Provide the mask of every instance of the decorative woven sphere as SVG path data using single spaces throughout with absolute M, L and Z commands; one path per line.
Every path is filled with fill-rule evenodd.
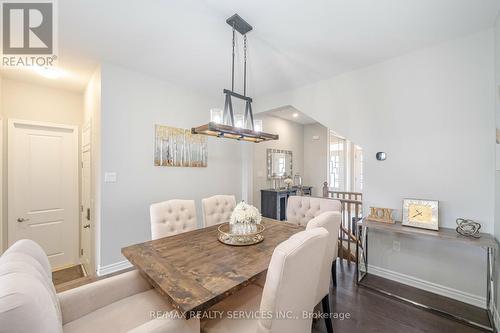
M 480 235 L 479 230 L 481 229 L 481 225 L 473 220 L 461 218 L 456 219 L 457 226 L 456 231 L 460 234 L 464 236 L 478 238 L 480 238 Z

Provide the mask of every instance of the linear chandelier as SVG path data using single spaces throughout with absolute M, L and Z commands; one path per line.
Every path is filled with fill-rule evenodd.
M 223 114 L 219 122 L 211 121 L 207 124 L 197 127 L 191 129 L 192 133 L 251 142 L 257 143 L 265 141 L 278 140 L 279 136 L 276 134 L 271 134 L 256 130 L 251 103 L 253 98 L 246 96 L 247 39 L 246 34 L 254 28 L 250 25 L 237 14 L 235 14 L 227 19 L 226 23 L 232 27 L 232 65 L 231 90 L 224 89 L 225 100 Z M 243 36 L 244 42 L 244 82 L 243 95 L 239 94 L 234 91 L 234 73 L 235 51 L 235 40 L 236 38 L 235 31 L 237 31 Z M 245 102 L 245 110 L 242 123 L 236 124 L 240 126 L 235 126 L 235 116 L 233 110 L 232 98 L 236 98 Z M 245 127 L 249 124 L 249 129 Z

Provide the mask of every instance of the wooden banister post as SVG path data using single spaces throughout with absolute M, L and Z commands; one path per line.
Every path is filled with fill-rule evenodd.
M 323 197 L 327 198 L 329 197 L 328 192 L 329 188 L 328 187 L 328 183 L 325 181 L 323 184 Z

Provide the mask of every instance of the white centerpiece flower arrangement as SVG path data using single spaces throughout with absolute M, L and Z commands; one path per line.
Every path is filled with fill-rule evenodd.
M 290 188 L 293 183 L 293 180 L 291 178 L 287 178 L 283 180 L 285 181 L 284 182 L 288 189 L 289 188 Z
M 260 213 L 257 208 L 242 201 L 236 206 L 231 215 L 229 223 L 230 224 L 231 232 L 235 234 L 243 234 L 254 233 L 257 229 L 256 225 L 261 223 L 262 217 Z

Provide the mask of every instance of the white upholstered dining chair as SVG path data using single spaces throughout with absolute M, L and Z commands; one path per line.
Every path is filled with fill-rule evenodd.
M 322 213 L 309 221 L 306 227 L 306 230 L 310 230 L 316 228 L 323 228 L 327 230 L 329 234 L 329 239 L 327 247 L 327 255 L 321 271 L 319 282 L 317 286 L 316 300 L 316 304 L 322 303 L 323 313 L 330 313 L 330 302 L 329 298 L 330 290 L 330 277 L 335 278 L 335 273 L 333 269 L 338 252 L 338 238 L 341 222 L 341 216 L 339 212 L 328 211 L 323 213 Z M 330 317 L 325 317 L 325 322 L 328 333 L 333 332 L 332 322 Z M 332 271 L 330 274 L 330 267 L 332 267 Z
M 153 240 L 159 238 L 166 237 L 193 230 L 197 228 L 196 209 L 194 200 L 182 200 L 176 199 L 152 204 L 150 208 L 151 235 Z
M 299 232 L 277 246 L 274 250 L 267 274 L 266 283 L 263 290 L 255 285 L 250 285 L 211 308 L 216 311 L 241 311 L 259 311 L 267 315 L 260 318 L 244 319 L 229 319 L 227 315 L 220 318 L 201 322 L 202 332 L 211 333 L 253 332 L 264 333 L 278 332 L 297 333 L 311 332 L 312 320 L 310 316 L 303 316 L 303 312 L 312 313 L 315 304 L 320 273 L 327 254 L 328 232 L 323 228 L 313 228 L 309 230 Z M 287 318 L 277 318 L 277 313 L 286 313 L 291 316 Z M 267 314 L 274 314 L 268 317 Z
M 305 227 L 310 220 L 324 212 L 331 211 L 341 212 L 341 201 L 334 199 L 320 198 L 304 196 L 289 196 L 286 209 L 286 221 L 292 223 Z
M 226 222 L 228 222 L 233 211 L 236 205 L 235 195 L 216 195 L 208 198 L 202 199 L 202 207 L 204 226 L 207 227 Z
M 306 226 L 310 220 L 327 211 L 338 213 L 338 218 L 341 219 L 341 204 L 340 200 L 334 199 L 321 198 L 302 196 L 289 196 L 286 209 L 287 215 L 287 222 L 293 223 L 302 226 Z M 338 252 L 338 248 L 335 248 L 335 255 L 331 267 L 331 271 L 334 287 L 337 283 L 336 275 L 336 260 Z
M 171 306 L 143 279 L 137 271 L 131 271 L 98 281 L 57 294 L 52 283 L 49 261 L 41 247 L 29 240 L 22 240 L 12 245 L 0 258 L 0 331 L 12 333 L 47 333 L 120 332 L 143 333 L 150 332 L 199 333 L 199 320 L 174 319 Z M 152 313 L 165 315 L 161 318 L 152 317 Z

